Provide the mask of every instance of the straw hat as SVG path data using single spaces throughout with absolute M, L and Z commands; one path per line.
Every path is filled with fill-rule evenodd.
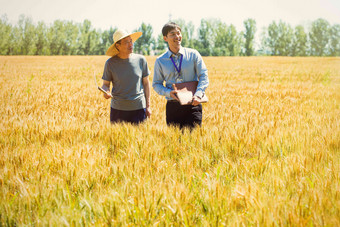
M 123 39 L 129 36 L 131 37 L 133 43 L 134 42 L 142 35 L 142 32 L 129 33 L 124 30 L 120 30 L 118 29 L 113 35 L 113 39 L 114 43 L 110 46 L 106 52 L 106 55 L 110 56 L 114 56 L 118 54 L 119 52 L 115 46 L 115 45 L 118 41 Z

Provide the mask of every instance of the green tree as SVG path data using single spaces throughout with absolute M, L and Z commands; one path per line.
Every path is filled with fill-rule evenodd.
M 330 32 L 329 49 L 329 55 L 332 56 L 340 56 L 340 24 L 335 24 L 330 28 Z
M 96 35 L 94 29 L 92 29 L 92 26 L 90 21 L 86 19 L 83 23 L 79 25 L 79 30 L 80 32 L 78 42 L 78 46 L 79 46 L 77 54 L 84 55 L 88 55 L 92 53 L 94 48 L 95 48 Z
M 198 29 L 198 42 L 196 43 L 197 47 L 196 47 L 202 56 L 208 56 L 212 55 L 213 46 L 215 38 L 215 34 L 214 27 L 215 20 L 213 19 L 208 19 L 210 20 L 204 19 L 202 19 L 200 25 L 200 26 Z
M 101 49 L 101 36 L 99 31 L 98 33 L 98 31 L 94 29 L 91 33 L 92 33 L 91 36 L 93 48 L 90 49 L 89 55 L 98 55 L 100 53 Z
M 279 30 L 280 34 L 279 43 L 279 47 L 280 55 L 287 56 L 291 55 L 292 44 L 293 38 L 293 30 L 291 26 L 287 23 L 280 21 L 279 24 Z
M 290 25 L 280 21 L 277 25 L 275 21 L 270 24 L 268 28 L 268 32 L 265 43 L 270 51 L 271 55 L 277 55 L 284 56 L 291 55 L 292 44 L 293 36 L 293 30 Z
M 216 27 L 214 28 L 216 36 L 214 42 L 214 46 L 212 51 L 212 55 L 217 56 L 224 56 L 229 55 L 229 52 L 227 47 L 228 45 L 228 37 L 229 39 L 228 32 L 228 26 L 224 23 L 220 21 L 219 20 L 216 24 Z
M 307 47 L 308 49 L 307 42 L 307 34 L 306 34 L 303 26 L 299 25 L 295 27 L 294 32 L 292 43 L 291 55 L 294 56 L 306 56 L 307 54 Z
M 186 32 L 188 39 L 188 43 L 184 46 L 190 48 L 194 48 L 194 35 L 195 27 L 194 25 L 191 21 L 185 24 L 185 34 Z
M 12 27 L 8 22 L 7 16 L 5 15 L 1 17 L 0 22 L 0 55 L 5 55 L 9 54 L 10 46 L 11 35 L 12 31 Z
M 269 46 L 268 33 L 268 28 L 266 28 L 264 27 L 261 32 L 260 35 L 260 47 L 258 51 L 257 50 L 257 55 L 269 55 L 271 54 L 271 50 Z
M 75 55 L 77 52 L 77 42 L 79 34 L 79 26 L 70 21 L 68 21 L 64 23 L 65 37 L 64 43 L 63 41 L 62 44 L 62 54 L 65 55 Z
M 62 55 L 66 40 L 66 33 L 65 22 L 60 20 L 56 20 L 53 24 L 48 30 L 47 33 L 47 37 L 49 49 L 49 54 L 54 55 Z
M 277 25 L 275 21 L 273 21 L 268 27 L 267 31 L 268 33 L 266 37 L 265 38 L 265 44 L 268 48 L 271 54 L 272 55 L 277 56 L 275 55 L 279 55 L 279 42 L 278 44 L 279 36 L 279 30 Z
M 227 33 L 227 47 L 229 54 L 229 56 L 236 56 L 240 55 L 242 42 L 241 41 L 242 35 L 240 35 L 238 34 L 235 26 L 231 24 L 228 28 Z
M 320 18 L 313 22 L 312 21 L 311 29 L 309 33 L 309 36 L 311 48 L 311 55 L 316 56 L 322 56 L 326 55 L 327 44 L 329 43 L 330 26 L 328 22 L 325 20 Z
M 39 22 L 36 28 L 36 36 L 35 51 L 35 55 L 45 55 L 46 53 L 47 41 L 46 34 L 47 28 L 44 22 Z
M 18 26 L 13 26 L 12 29 L 9 41 L 9 47 L 8 54 L 11 55 L 18 55 L 22 54 L 22 35 L 20 29 L 19 30 Z
M 167 43 L 164 40 L 163 35 L 164 34 L 160 33 L 157 38 L 156 42 L 155 42 L 156 44 L 154 50 L 155 50 L 157 55 L 161 53 L 162 52 L 166 51 L 167 47 Z
M 31 18 L 21 15 L 19 18 L 18 26 L 19 32 L 21 36 L 21 49 L 20 54 L 27 55 L 34 54 L 35 52 L 34 47 L 35 49 L 35 31 L 35 27 Z
M 143 22 L 138 30 L 134 30 L 136 31 L 140 31 L 144 34 L 135 42 L 134 47 L 135 51 L 138 53 L 145 55 L 150 55 L 150 51 L 152 50 L 152 45 L 153 47 L 155 45 L 155 41 L 153 37 L 152 38 L 153 29 L 151 25 L 149 23 L 148 25 Z
M 245 54 L 246 56 L 250 56 L 254 55 L 255 50 L 254 45 L 255 47 L 254 38 L 255 40 L 256 26 L 256 21 L 253 19 L 246 19 L 248 20 L 244 21 L 245 31 L 243 35 L 245 40 L 245 46 L 244 44 Z

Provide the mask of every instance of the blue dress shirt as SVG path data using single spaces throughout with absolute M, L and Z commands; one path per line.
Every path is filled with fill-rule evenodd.
M 160 95 L 165 96 L 167 100 L 172 100 L 170 93 L 173 90 L 172 85 L 174 83 L 178 83 L 180 78 L 181 82 L 198 81 L 198 84 L 196 92 L 194 95 L 200 98 L 202 98 L 204 94 L 205 90 L 208 86 L 209 82 L 208 75 L 208 71 L 204 62 L 201 56 L 198 51 L 193 49 L 181 47 L 177 55 L 178 62 L 181 56 L 179 55 L 183 55 L 181 69 L 179 78 L 175 67 L 171 59 L 174 54 L 169 50 L 158 57 L 155 62 L 154 71 L 153 81 L 152 85 L 155 91 Z

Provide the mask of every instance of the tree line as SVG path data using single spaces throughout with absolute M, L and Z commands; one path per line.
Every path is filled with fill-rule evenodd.
M 196 31 L 192 22 L 187 22 L 182 19 L 173 20 L 182 27 L 182 46 L 198 49 L 202 56 L 250 56 L 259 55 L 282 56 L 340 56 L 340 24 L 331 25 L 327 20 L 319 18 L 306 27 L 302 25 L 293 26 L 282 21 L 274 21 L 264 28 L 259 35 L 259 43 L 256 43 L 257 28 L 255 19 L 248 19 L 243 22 L 245 28 L 239 32 L 233 24 L 228 25 L 219 19 L 202 19 L 200 24 Z M 0 18 L 0 55 L 103 55 L 113 42 L 112 36 L 117 28 L 112 26 L 107 30 L 95 29 L 89 20 L 85 20 L 81 23 L 75 23 L 71 21 L 56 20 L 50 26 L 41 21 L 35 24 L 30 17 L 21 15 L 16 25 L 9 24 L 6 14 Z M 134 51 L 146 55 L 159 54 L 166 50 L 167 45 L 164 41 L 161 33 L 154 37 L 152 25 L 143 23 L 135 31 L 142 31 L 144 35 L 135 42 Z

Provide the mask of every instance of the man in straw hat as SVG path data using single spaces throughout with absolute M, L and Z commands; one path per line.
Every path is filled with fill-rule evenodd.
M 151 115 L 150 104 L 150 89 L 148 77 L 150 73 L 145 57 L 141 55 L 132 53 L 133 51 L 133 44 L 142 34 L 141 32 L 129 33 L 122 30 L 117 30 L 113 35 L 113 39 L 114 43 L 107 50 L 106 55 L 111 56 L 106 62 L 103 74 L 103 83 L 102 88 L 108 93 L 104 93 L 104 97 L 107 99 L 111 98 L 111 104 L 110 119 L 111 123 L 120 122 L 129 122 L 135 124 L 141 123 L 148 117 Z M 113 86 L 111 92 L 109 94 L 111 82 Z
M 202 123 L 202 107 L 201 100 L 209 83 L 208 76 L 208 72 L 204 62 L 199 52 L 193 49 L 181 47 L 182 38 L 181 29 L 176 23 L 170 22 L 163 26 L 162 32 L 164 41 L 168 43 L 168 50 L 157 58 L 154 67 L 153 88 L 158 94 L 163 96 L 167 99 L 166 110 L 166 121 L 168 125 L 177 125 L 181 128 L 186 127 L 192 128 Z M 191 105 L 182 105 L 178 102 L 177 91 L 174 90 L 172 85 L 176 83 L 189 82 L 192 81 L 198 81 L 197 88 L 192 100 Z

